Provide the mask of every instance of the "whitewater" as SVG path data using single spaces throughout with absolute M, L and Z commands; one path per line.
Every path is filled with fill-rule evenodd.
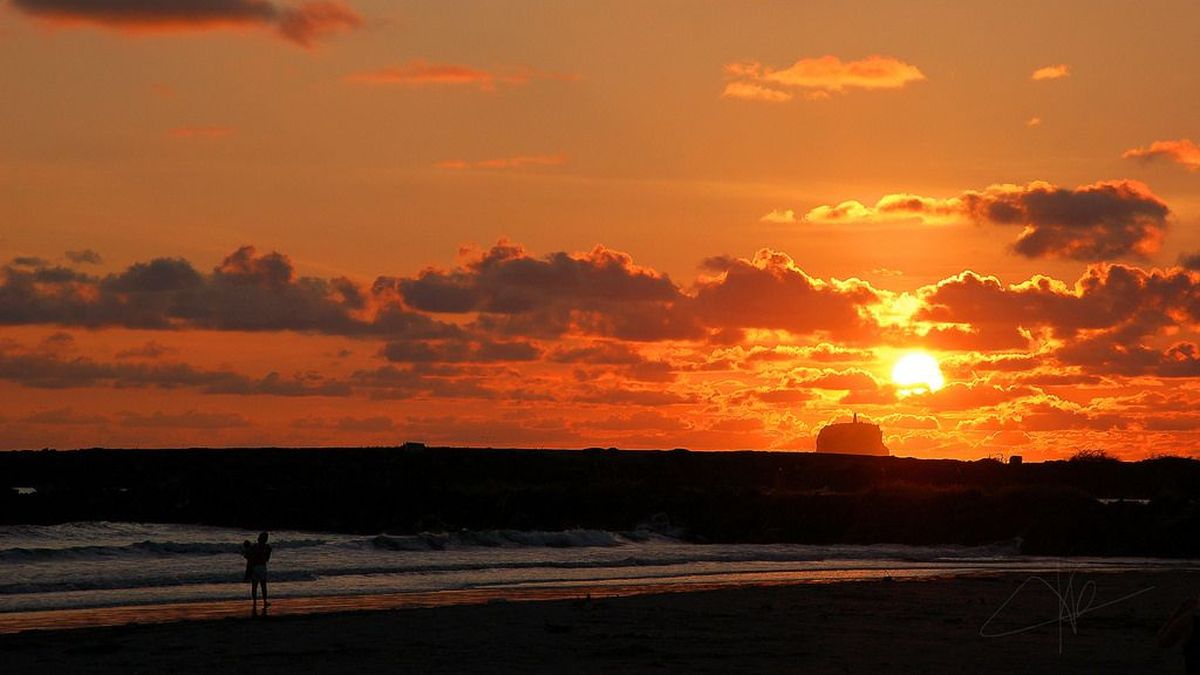
M 981 547 L 954 546 L 747 544 L 701 544 L 684 541 L 668 532 L 647 529 L 624 532 L 585 530 L 550 532 L 505 530 L 370 536 L 292 531 L 271 532 L 270 592 L 273 598 L 293 598 L 418 593 L 496 588 L 529 589 L 637 584 L 641 587 L 701 585 L 714 583 L 751 584 L 765 580 L 822 583 L 893 577 L 899 578 L 1063 569 L 1097 571 L 1195 569 L 1195 561 L 1130 558 L 1061 558 L 1020 556 L 1017 541 Z M 195 525 L 81 522 L 44 526 L 0 526 L 0 613 L 9 613 L 246 599 L 249 585 L 242 582 L 244 562 L 239 553 L 242 540 L 255 538 L 257 532 Z

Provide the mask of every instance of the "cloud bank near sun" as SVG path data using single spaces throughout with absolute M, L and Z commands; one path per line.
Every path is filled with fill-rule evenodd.
M 274 434 L 420 434 L 450 442 L 470 419 L 432 414 L 438 408 L 462 404 L 490 412 L 496 429 L 512 442 L 580 443 L 598 433 L 627 444 L 653 445 L 675 439 L 697 447 L 808 447 L 818 426 L 850 410 L 891 420 L 896 448 L 919 452 L 935 446 L 985 451 L 1001 432 L 1045 433 L 1043 452 L 1097 433 L 1132 435 L 1147 429 L 1200 429 L 1200 420 L 1188 407 L 1200 393 L 1166 383 L 1200 376 L 1200 273 L 1180 267 L 1163 270 L 1111 263 L 1091 264 L 1073 284 L 1040 275 L 1012 285 L 970 270 L 908 293 L 894 292 L 857 279 L 814 278 L 783 252 L 764 249 L 747 258 L 724 255 L 704 259 L 698 277 L 685 284 L 602 245 L 584 252 L 537 254 L 505 240 L 489 248 L 466 251 L 457 265 L 371 279 L 299 276 L 289 256 L 242 246 L 206 271 L 183 259 L 162 256 L 99 275 L 80 268 L 99 256 L 79 255 L 62 264 L 31 256 L 9 261 L 0 274 L 0 319 L 20 336 L 0 342 L 0 385 L 28 392 L 53 392 L 59 402 L 9 421 L 20 434 L 53 428 L 120 439 L 133 430 L 160 430 L 165 437 L 207 427 L 234 438 L 283 424 Z M 305 370 L 270 362 L 249 367 L 203 361 L 196 340 L 257 340 L 264 335 L 333 352 Z M 914 394 L 890 381 L 887 357 L 917 347 L 940 355 L 947 384 L 936 391 Z M 126 399 L 168 391 L 176 409 L 96 406 L 96 393 L 107 389 Z M 286 413 L 250 418 L 229 409 L 230 401 L 310 401 Z M 126 345 L 114 351 L 96 350 L 98 334 Z M 403 400 L 410 414 L 397 417 L 388 407 Z M 528 424 L 503 422 L 520 407 Z

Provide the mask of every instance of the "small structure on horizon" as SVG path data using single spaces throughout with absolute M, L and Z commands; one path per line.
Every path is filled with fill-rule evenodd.
M 816 452 L 823 453 L 872 455 L 877 456 L 889 456 L 890 452 L 883 442 L 882 431 L 878 425 L 867 422 L 859 422 L 855 412 L 852 422 L 830 424 L 821 429 L 816 438 Z

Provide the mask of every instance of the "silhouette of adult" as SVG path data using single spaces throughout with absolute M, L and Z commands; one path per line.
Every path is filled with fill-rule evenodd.
M 1186 671 L 1190 675 L 1200 675 L 1200 596 L 1193 596 L 1184 600 L 1160 630 L 1158 634 L 1159 647 L 1168 648 L 1173 646 L 1182 640 Z
M 244 549 L 243 555 L 247 558 L 247 577 L 251 585 L 252 607 L 252 614 L 257 614 L 258 604 L 258 590 L 261 586 L 262 594 L 262 609 L 265 616 L 269 605 L 267 583 L 267 564 L 271 556 L 272 548 L 268 543 L 268 532 L 260 532 L 256 543 Z

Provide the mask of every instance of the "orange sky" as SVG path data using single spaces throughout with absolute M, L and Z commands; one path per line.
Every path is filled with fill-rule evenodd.
M 894 455 L 974 458 L 1004 452 L 1049 459 L 1096 446 L 1130 459 L 1160 453 L 1195 454 L 1200 422 L 1200 146 L 1200 10 L 1195 3 L 841 3 L 650 2 L 584 3 L 196 0 L 158 5 L 130 0 L 0 0 L 0 293 L 0 447 L 391 444 L 405 440 L 474 445 L 811 449 L 819 427 L 855 412 L 881 422 Z M 947 387 L 903 397 L 889 376 L 896 359 L 917 348 L 940 359 Z

